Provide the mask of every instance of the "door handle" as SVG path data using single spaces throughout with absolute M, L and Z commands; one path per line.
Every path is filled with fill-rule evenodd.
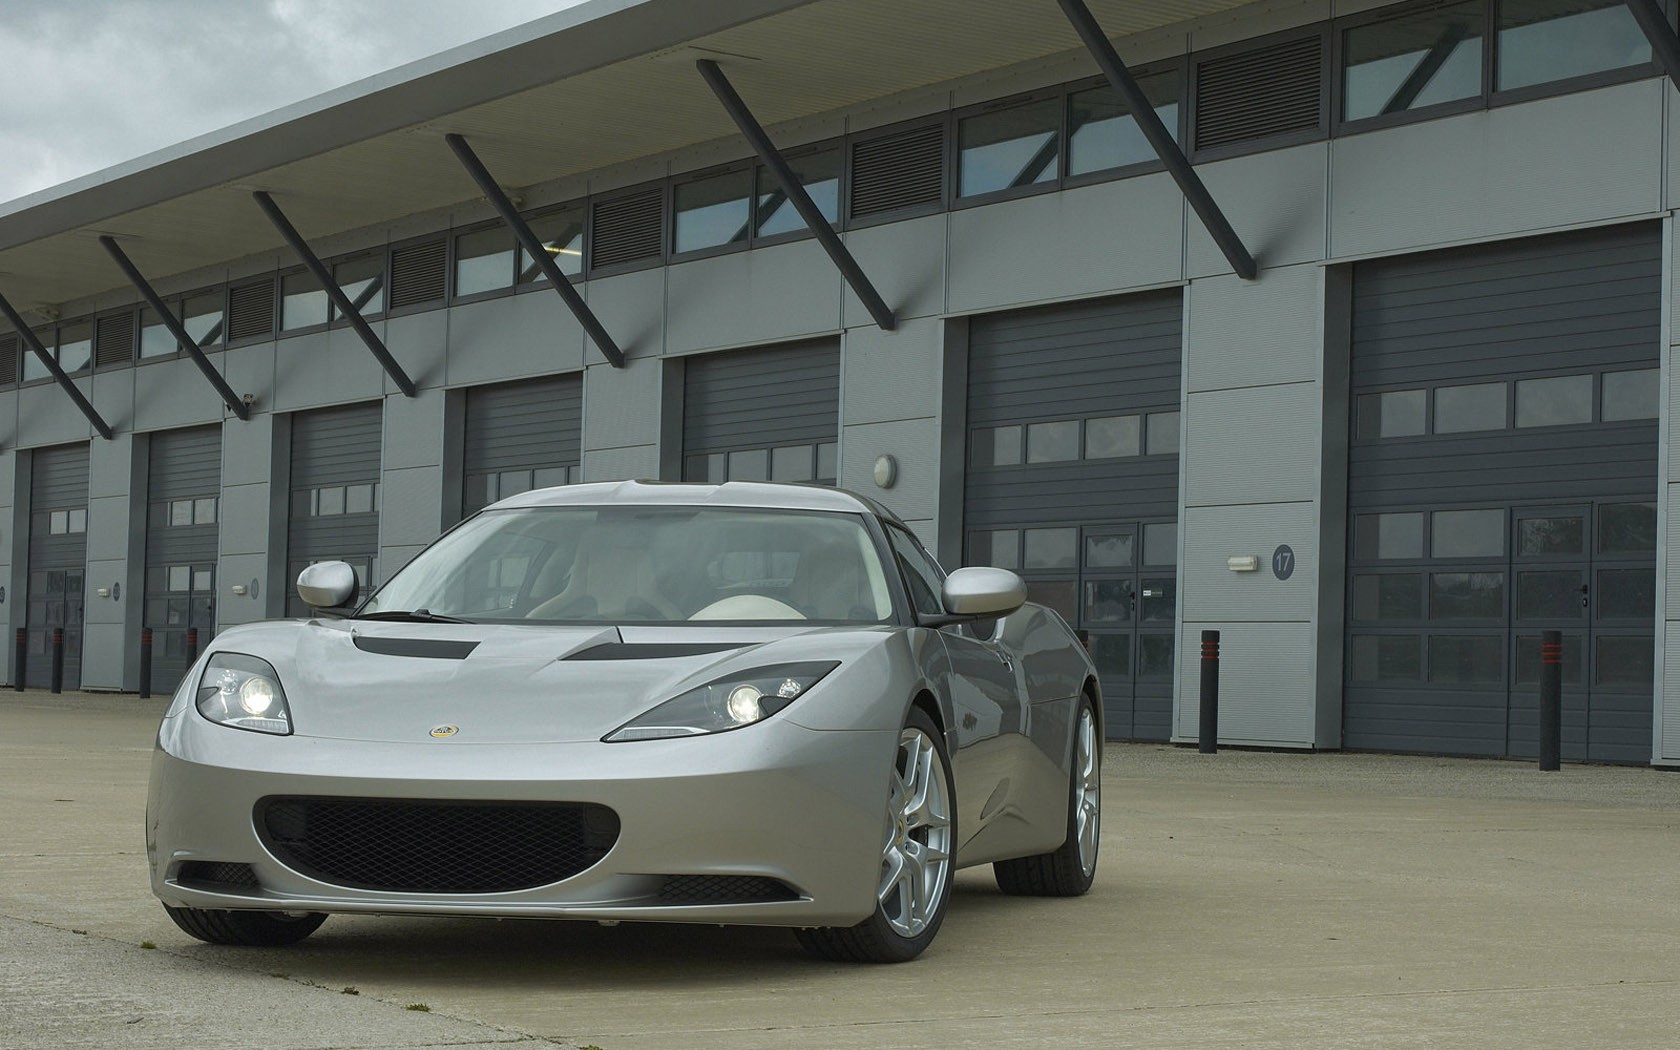
M 1581 599 L 1581 604 L 1583 608 L 1589 607 L 1590 602 L 1589 596 L 1590 592 L 1590 585 L 1584 584 L 1580 587 Z

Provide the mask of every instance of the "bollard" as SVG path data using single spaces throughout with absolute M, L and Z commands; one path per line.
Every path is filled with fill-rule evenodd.
M 152 664 L 153 656 L 153 637 L 152 630 L 148 627 L 142 627 L 140 638 L 139 673 L 139 699 L 148 699 L 151 695 Z
M 1539 770 L 1544 771 L 1560 770 L 1561 731 L 1562 634 L 1559 630 L 1542 631 L 1540 651 L 1539 752 Z
M 196 661 L 198 654 L 198 631 L 196 627 L 188 627 L 186 633 L 186 658 L 189 665 Z
M 64 633 L 62 627 L 56 627 L 52 629 L 51 642 L 51 680 L 50 689 L 52 693 L 57 694 L 62 693 L 64 662 Z
M 1216 630 L 1203 630 L 1202 637 L 1199 731 L 1199 752 L 1203 754 L 1217 753 L 1218 725 L 1219 662 L 1219 648 L 1220 632 Z
M 27 628 L 16 629 L 15 646 L 14 681 L 14 690 L 20 692 L 24 691 L 26 687 L 26 675 L 28 648 Z

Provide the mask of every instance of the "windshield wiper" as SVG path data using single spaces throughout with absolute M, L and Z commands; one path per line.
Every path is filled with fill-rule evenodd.
M 432 623 L 473 624 L 472 620 L 439 614 L 435 614 L 424 608 L 412 610 L 403 610 L 381 611 L 357 615 L 354 619 Z

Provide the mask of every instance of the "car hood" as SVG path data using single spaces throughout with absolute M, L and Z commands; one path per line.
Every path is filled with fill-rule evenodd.
M 309 619 L 233 627 L 216 637 L 213 650 L 258 656 L 273 665 L 286 695 L 296 736 L 404 742 L 423 741 L 439 726 L 455 727 L 449 738 L 459 744 L 521 743 L 599 739 L 637 715 L 687 690 L 730 673 L 787 662 L 852 659 L 889 638 L 892 628 L 789 627 L 775 628 L 476 625 Z

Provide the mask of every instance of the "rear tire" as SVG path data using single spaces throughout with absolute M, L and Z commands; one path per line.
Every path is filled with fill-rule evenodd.
M 915 959 L 932 942 L 944 919 L 952 887 L 957 832 L 955 799 L 950 763 L 942 734 L 927 713 L 912 707 L 902 731 L 890 780 L 877 907 L 871 917 L 854 926 L 795 930 L 798 941 L 811 953 L 834 962 L 895 963 Z
M 260 911 L 202 909 L 164 905 L 166 912 L 179 928 L 193 937 L 211 944 L 259 947 L 274 947 L 294 944 L 310 936 L 327 918 L 326 913 L 295 913 Z
M 1099 736 L 1092 702 L 1087 695 L 1081 699 L 1075 730 L 1070 780 L 1067 836 L 1062 846 L 1048 853 L 993 863 L 998 888 L 1008 895 L 1066 897 L 1084 895 L 1093 884 L 1098 856 L 1100 824 L 1102 742 Z

